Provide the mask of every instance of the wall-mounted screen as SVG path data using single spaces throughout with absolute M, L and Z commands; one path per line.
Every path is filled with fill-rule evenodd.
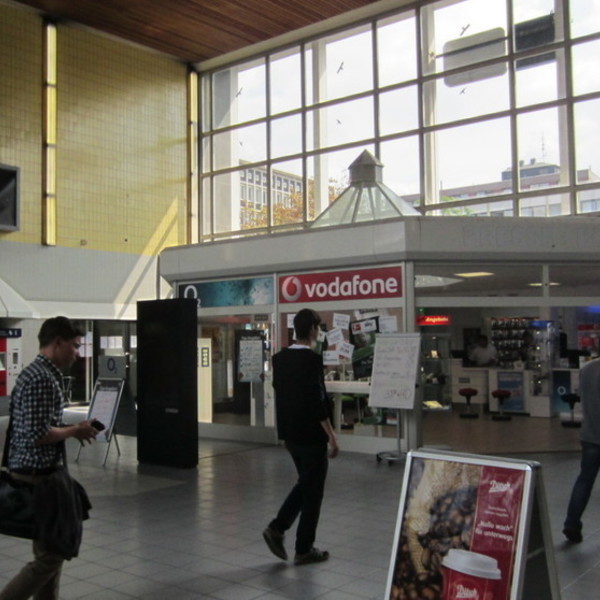
M 19 229 L 19 168 L 17 167 L 0 164 L 0 231 L 14 231 Z

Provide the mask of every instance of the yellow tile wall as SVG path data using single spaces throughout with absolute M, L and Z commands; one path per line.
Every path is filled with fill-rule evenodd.
M 41 232 L 42 114 L 41 74 L 42 70 L 42 22 L 34 13 L 5 5 L 0 5 L 0 163 L 19 166 L 21 170 L 20 175 L 21 226 L 18 232 L 0 232 L 0 240 L 41 243 Z
M 86 30 L 58 25 L 58 115 L 57 148 L 58 245 L 148 255 L 155 255 L 166 246 L 185 243 L 186 193 L 186 67 L 166 57 L 108 39 Z
M 60 23 L 58 27 L 57 211 L 57 246 L 156 256 L 163 247 L 186 243 L 186 67 L 170 58 L 105 37 L 91 31 Z M 21 227 L 19 232 L 0 232 L 0 240 L 42 244 L 42 200 L 43 22 L 34 11 L 0 3 L 0 162 L 21 167 Z

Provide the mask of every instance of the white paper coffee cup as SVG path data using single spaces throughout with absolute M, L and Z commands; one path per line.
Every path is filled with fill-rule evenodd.
M 443 600 L 494 600 L 496 583 L 501 577 L 501 572 L 498 567 L 497 560 L 492 557 L 471 551 L 458 549 L 451 549 L 442 561 L 443 573 Z

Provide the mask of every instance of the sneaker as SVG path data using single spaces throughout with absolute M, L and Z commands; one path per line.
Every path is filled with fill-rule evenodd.
M 269 526 L 263 532 L 263 537 L 270 550 L 274 555 L 283 560 L 287 560 L 289 557 L 283 544 L 284 538 L 284 534 L 280 533 Z
M 573 543 L 578 543 L 582 542 L 583 538 L 581 530 L 574 528 L 570 527 L 566 527 L 563 529 L 563 533 L 568 540 Z
M 296 553 L 294 561 L 294 565 L 302 565 L 306 564 L 322 562 L 328 560 L 329 556 L 329 551 L 322 551 L 314 547 L 306 553 L 300 554 Z

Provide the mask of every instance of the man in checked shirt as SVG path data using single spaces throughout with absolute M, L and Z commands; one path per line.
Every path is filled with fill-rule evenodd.
M 70 368 L 78 356 L 82 333 L 68 318 L 59 316 L 44 321 L 38 334 L 39 353 L 32 363 L 23 370 L 17 380 L 11 396 L 10 409 L 10 443 L 8 455 L 8 468 L 14 478 L 36 484 L 53 472 L 61 461 L 60 443 L 71 437 L 91 443 L 97 432 L 89 419 L 76 424 L 64 426 L 62 420 L 65 403 L 61 371 Z M 33 596 L 37 600 L 59 600 L 59 581 L 64 557 L 46 549 L 39 540 L 33 540 L 34 560 L 28 563 L 5 587 L 0 593 L 0 600 L 24 600 Z

